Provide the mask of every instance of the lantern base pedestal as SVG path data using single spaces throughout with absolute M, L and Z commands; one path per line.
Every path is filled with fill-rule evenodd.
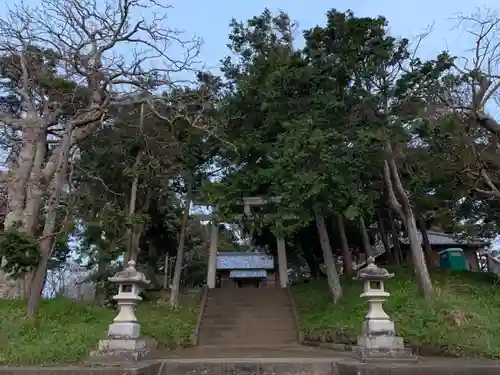
M 358 338 L 357 346 L 352 347 L 353 354 L 362 361 L 390 359 L 392 360 L 415 361 L 419 359 L 412 352 L 411 348 L 405 348 L 402 337 L 382 335 L 383 336 L 362 336 Z
M 109 359 L 116 361 L 131 361 L 135 362 L 148 358 L 149 352 L 145 340 L 139 339 L 127 339 L 123 340 L 115 339 L 109 339 L 107 340 L 100 340 L 98 350 L 90 353 L 91 357 L 97 357 Z
M 365 319 L 362 332 L 363 336 L 361 337 L 395 337 L 395 325 L 393 321 L 385 317 L 380 318 L 373 318 Z
M 113 340 L 111 339 L 118 340 L 135 340 L 139 339 L 140 335 L 140 324 L 131 322 L 114 322 L 109 326 L 108 333 L 108 339 Z

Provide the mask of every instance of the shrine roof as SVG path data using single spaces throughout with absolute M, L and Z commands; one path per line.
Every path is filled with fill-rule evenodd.
M 427 233 L 429 240 L 431 246 L 462 246 L 481 247 L 487 245 L 487 243 L 483 241 L 474 239 L 463 239 L 458 235 L 446 233 L 438 231 L 429 230 Z M 409 244 L 408 238 L 403 237 L 399 239 L 402 244 Z M 420 230 L 417 235 L 418 239 L 423 243 L 422 235 Z

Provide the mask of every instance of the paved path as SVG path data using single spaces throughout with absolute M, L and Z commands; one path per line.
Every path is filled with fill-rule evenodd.
M 395 362 L 390 360 L 362 363 L 354 359 L 349 352 L 338 352 L 331 350 L 295 345 L 283 347 L 236 347 L 209 346 L 173 351 L 157 351 L 157 357 L 136 364 L 105 361 L 101 363 L 89 363 L 77 366 L 51 367 L 0 367 L 0 375 L 134 375 L 141 374 L 178 375 L 226 375 L 265 374 L 356 375 L 500 375 L 500 361 L 476 360 L 448 358 L 423 358 L 417 362 Z
M 206 346 L 180 350 L 172 352 L 168 355 L 168 358 L 204 359 L 211 358 L 300 358 L 347 358 L 351 354 L 347 352 L 337 352 L 330 350 L 298 345 L 292 346 L 273 347 L 257 346 Z
M 256 359 L 287 359 L 291 360 L 296 359 L 299 361 L 305 359 L 311 359 L 337 361 L 348 361 L 353 359 L 352 353 L 348 352 L 337 351 L 300 345 L 293 346 L 273 347 L 226 346 L 212 346 L 196 347 L 188 349 L 183 349 L 167 353 L 163 352 L 163 359 L 198 360 L 213 359 L 217 360 L 226 359 L 237 360 Z M 442 365 L 450 364 L 465 363 L 470 365 L 493 364 L 500 366 L 500 361 L 496 360 L 471 359 L 465 358 L 438 357 L 419 357 L 419 363 Z

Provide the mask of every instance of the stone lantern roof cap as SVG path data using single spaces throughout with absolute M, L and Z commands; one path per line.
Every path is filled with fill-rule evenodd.
M 375 264 L 375 260 L 372 256 L 367 259 L 367 266 L 358 271 L 357 275 L 357 279 L 362 280 L 375 280 L 373 281 L 380 280 L 389 279 L 395 276 L 393 273 L 389 273 L 386 269 L 380 268 Z
M 112 277 L 108 278 L 109 281 L 117 283 L 129 283 L 146 285 L 150 284 L 150 281 L 146 279 L 145 275 L 141 272 L 137 271 L 135 267 L 136 263 L 132 260 L 128 262 L 128 267 L 123 270 L 118 272 Z

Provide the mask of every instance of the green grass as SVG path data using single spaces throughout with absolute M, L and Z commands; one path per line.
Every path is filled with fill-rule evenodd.
M 445 355 L 494 358 L 500 358 L 500 286 L 493 276 L 484 273 L 462 272 L 454 272 L 446 270 L 434 270 L 431 274 L 436 292 L 436 299 L 429 302 L 418 296 L 415 280 L 411 270 L 404 268 L 394 268 L 397 277 L 386 282 L 386 288 L 391 295 L 385 305 L 385 310 L 395 322 L 398 335 L 402 336 L 409 345 Z M 326 281 L 322 280 L 296 285 L 293 289 L 300 318 L 300 324 L 306 339 L 320 341 L 343 343 L 354 343 L 362 328 L 362 322 L 368 306 L 359 296 L 362 291 L 361 281 L 343 279 L 344 298 L 336 305 L 332 302 Z
M 39 364 L 68 363 L 77 362 L 87 357 L 92 350 L 96 349 L 99 340 L 105 338 L 108 326 L 116 315 L 115 311 L 108 309 L 65 299 L 43 300 L 40 307 L 39 319 L 34 323 L 25 319 L 25 302 L 0 300 L 0 365 L 25 364 Z M 137 310 L 137 316 L 141 324 L 141 332 L 144 337 L 155 339 L 159 345 L 172 349 L 181 346 L 190 346 L 189 337 L 196 323 L 199 297 L 184 297 L 182 308 L 172 309 L 154 301 L 141 303 Z

